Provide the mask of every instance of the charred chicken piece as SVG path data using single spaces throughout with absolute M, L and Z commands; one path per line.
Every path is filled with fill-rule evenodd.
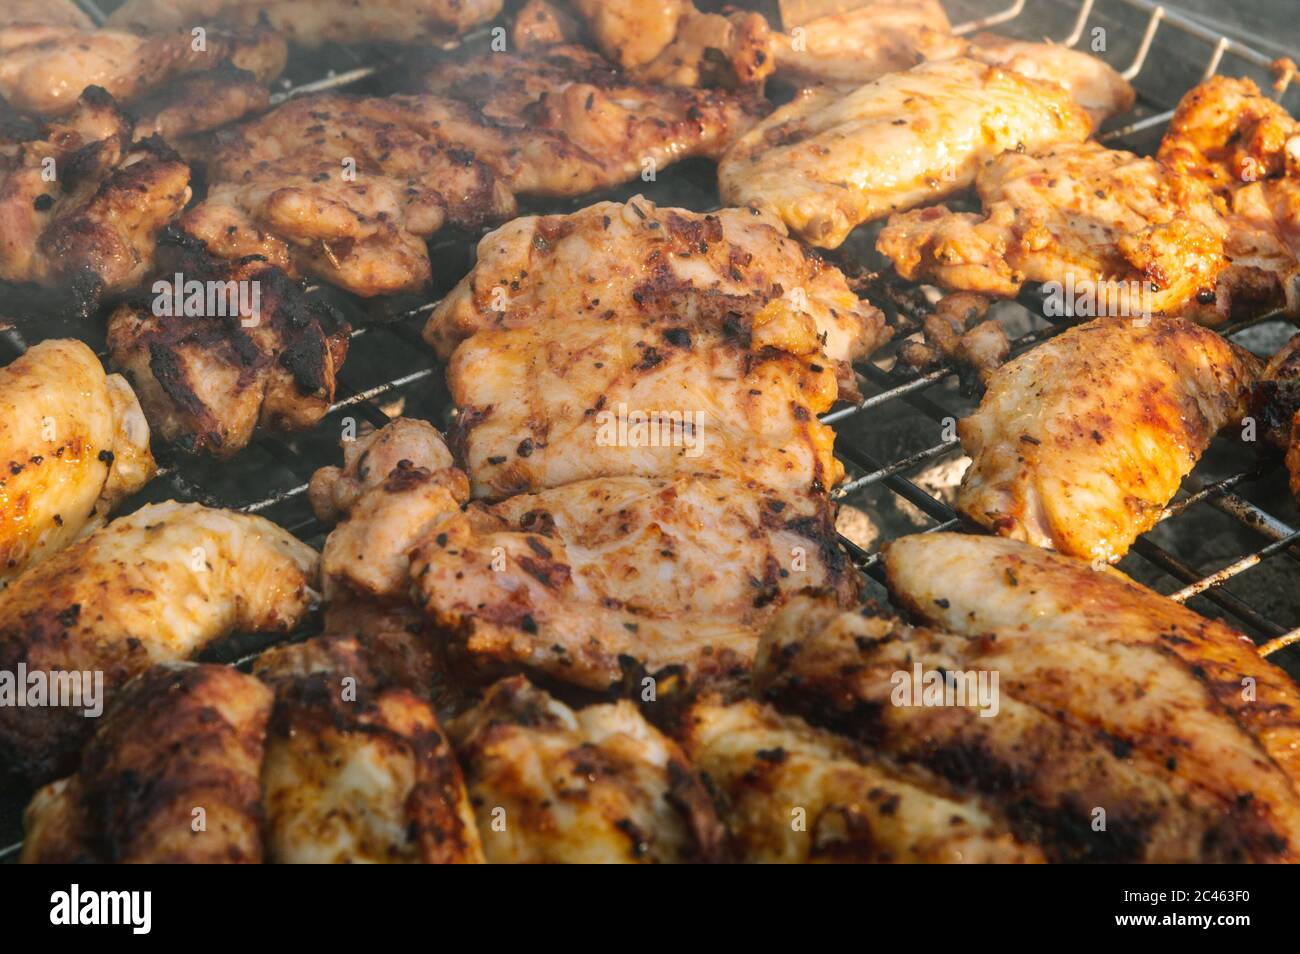
M 922 321 L 923 342 L 908 340 L 899 348 L 899 360 L 902 366 L 916 372 L 923 372 L 946 360 L 958 364 L 959 370 L 973 372 L 981 382 L 986 382 L 1010 355 L 1010 344 L 1000 323 L 994 319 L 984 320 L 990 304 L 988 299 L 972 293 L 957 292 L 943 297 Z
M 149 426 L 129 385 L 119 375 L 107 375 L 89 347 L 75 340 L 53 340 L 37 344 L 0 371 L 0 498 L 0 585 L 8 583 L 32 566 L 103 523 L 114 506 L 146 485 L 156 469 L 149 447 Z
M 661 863 L 717 860 L 721 852 L 723 833 L 708 794 L 675 743 L 659 732 L 626 699 L 575 711 L 518 676 L 493 685 L 479 706 L 454 721 L 448 728 L 463 762 L 487 861 L 494 863 Z
M 318 554 L 263 518 L 170 502 L 143 507 L 41 562 L 0 593 L 0 668 L 15 673 L 20 663 L 29 672 L 103 672 L 103 692 L 110 703 L 126 681 L 155 663 L 192 658 L 219 638 L 232 633 L 289 633 L 312 606 Z M 0 707 L 0 757 L 15 774 L 34 782 L 45 782 L 69 770 L 95 723 L 78 708 L 64 707 Z
M 26 809 L 23 863 L 256 863 L 262 861 L 260 772 L 264 736 L 272 705 L 272 692 L 258 680 L 226 666 L 171 663 L 156 665 L 126 686 L 88 744 L 76 773 L 41 788 Z
M 1265 436 L 1272 443 L 1286 452 L 1285 460 L 1290 476 L 1290 490 L 1300 500 L 1300 334 L 1290 340 L 1270 360 L 1260 376 L 1253 402 L 1254 412 L 1261 421 Z
M 133 384 L 156 435 L 188 452 L 225 459 L 245 448 L 257 430 L 290 431 L 310 428 L 326 414 L 334 398 L 337 374 L 347 355 L 350 328 L 328 303 L 307 297 L 300 284 L 274 266 L 255 258 L 226 264 L 190 250 L 181 255 L 174 278 L 156 283 L 151 298 L 121 305 L 108 320 L 108 348 L 112 361 Z
M 270 103 L 269 90 L 256 74 L 225 63 L 211 70 L 187 74 L 133 102 L 130 109 L 137 116 L 136 135 L 141 138 L 156 135 L 176 144 L 189 158 L 191 150 L 201 158 L 202 148 L 192 149 L 192 143 L 182 138 L 218 128 L 247 116 L 264 112 Z
M 957 494 L 957 509 L 968 518 L 998 534 L 1085 559 L 1110 562 L 1120 559 L 1138 536 L 1154 526 L 1183 479 L 1218 432 L 1246 415 L 1259 361 L 1215 333 L 1181 319 L 1098 318 L 1038 346 L 995 372 L 978 411 L 957 425 L 962 444 L 973 461 Z
M 0 279 L 12 283 L 30 283 L 58 290 L 70 311 L 91 312 L 103 297 L 134 287 L 152 270 L 158 234 L 178 215 L 190 198 L 190 169 L 157 138 L 132 144 L 132 125 L 109 94 L 96 86 L 83 92 L 75 112 L 44 127 L 36 139 L 0 146 Z

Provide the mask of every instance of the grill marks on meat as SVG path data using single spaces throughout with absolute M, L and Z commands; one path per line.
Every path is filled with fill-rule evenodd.
M 158 236 L 190 200 L 189 168 L 156 138 L 132 144 L 132 125 L 109 94 L 94 86 L 82 94 L 75 112 L 44 127 L 36 138 L 0 147 L 0 279 L 13 283 L 30 283 L 59 290 L 71 309 L 85 313 L 94 309 L 101 297 L 135 287 L 151 270 Z
M 1247 413 L 1259 361 L 1213 332 L 1181 319 L 1100 318 L 1055 337 L 993 372 L 979 410 L 957 426 L 961 441 L 973 461 L 958 492 L 956 506 L 961 513 L 995 533 L 1088 560 L 1117 561 L 1139 535 L 1151 528 L 1213 437 Z
M 272 706 L 272 692 L 256 679 L 225 666 L 170 663 L 154 667 L 124 688 L 85 750 L 78 772 L 40 789 L 26 810 L 22 861 L 29 863 L 254 863 L 262 861 L 260 769 L 265 731 Z M 203 808 L 204 829 L 195 831 L 195 807 Z
M 183 282 L 201 282 L 200 288 L 220 288 L 227 296 L 221 303 L 205 301 L 198 315 L 186 307 L 161 317 L 152 300 L 122 305 L 110 317 L 107 343 L 112 361 L 132 381 L 156 434 L 187 451 L 226 459 L 246 447 L 258 429 L 288 431 L 308 429 L 324 417 L 334 398 L 337 374 L 347 355 L 350 327 L 328 303 L 307 298 L 301 286 L 276 267 L 256 258 L 227 264 L 198 253 L 185 252 L 179 260 L 177 273 Z M 162 295 L 172 295 L 171 286 L 164 282 Z
M 462 760 L 487 859 L 493 863 L 663 863 L 717 860 L 721 854 L 723 833 L 708 794 L 676 744 L 648 723 L 627 700 L 574 711 L 518 676 L 492 685 L 481 703 L 449 725 Z

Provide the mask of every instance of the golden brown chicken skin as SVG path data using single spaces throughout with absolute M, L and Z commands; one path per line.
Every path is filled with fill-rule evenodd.
M 1294 861 L 1300 848 L 1300 759 L 1300 698 L 1290 677 L 1261 659 L 1249 639 L 1222 623 L 1210 621 L 1108 569 L 1098 572 L 1079 561 L 1013 541 L 944 533 L 912 536 L 886 545 L 883 562 L 894 601 L 923 622 L 961 638 L 966 643 L 961 669 L 998 672 L 1001 690 L 1076 732 L 1104 741 L 1124 764 L 1156 780 L 1147 797 L 1188 786 L 1196 798 L 1181 805 L 1175 802 L 1149 819 L 1131 818 L 1125 823 L 1137 834 L 1152 825 L 1167 825 L 1166 811 L 1188 812 L 1184 856 L 1201 852 L 1227 860 Z M 1198 839 L 1196 814 L 1206 798 L 1213 800 L 1223 843 Z M 1133 809 L 1133 802 L 1085 804 L 1091 827 L 1095 807 L 1104 807 L 1108 821 Z M 986 765 L 997 776 L 1000 759 L 967 750 L 972 773 Z M 1003 712 L 985 722 L 998 723 Z
M 263 860 L 260 771 L 266 727 L 272 708 L 272 693 L 261 681 L 224 666 L 169 663 L 153 667 L 128 684 L 86 747 L 77 773 L 45 786 L 34 796 L 25 813 L 26 834 L 21 860 L 26 863 L 257 863 Z
M 263 518 L 172 502 L 150 505 L 119 519 L 37 565 L 0 593 L 0 670 L 14 674 L 22 664 L 29 673 L 102 673 L 102 694 L 110 703 L 125 682 L 155 663 L 192 658 L 220 637 L 233 633 L 289 633 L 303 619 L 313 603 L 317 558 L 315 551 Z M 94 731 L 95 719 L 84 717 L 85 706 L 62 705 L 40 707 L 0 706 L 0 762 L 16 775 L 35 782 L 47 781 L 70 769 L 80 744 Z
M 464 766 L 486 858 L 490 863 L 667 863 L 717 860 L 721 854 L 723 833 L 708 794 L 675 743 L 652 726 L 628 700 L 573 710 L 519 676 L 493 684 L 480 704 L 448 727 Z
M 978 411 L 957 424 L 962 445 L 973 460 L 957 494 L 957 510 L 997 534 L 1057 550 L 1085 560 L 1112 562 L 1121 558 L 1138 536 L 1152 527 L 1215 434 L 1246 416 L 1259 361 L 1215 333 L 1182 319 L 1099 318 L 1070 330 L 1008 363 L 992 375 Z

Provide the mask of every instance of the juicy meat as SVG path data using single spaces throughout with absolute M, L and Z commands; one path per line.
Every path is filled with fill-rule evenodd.
M 1270 360 L 1260 376 L 1253 401 L 1253 411 L 1260 420 L 1268 440 L 1286 452 L 1285 460 L 1290 476 L 1290 490 L 1300 500 L 1300 334 L 1290 340 Z
M 445 360 L 460 342 L 479 331 L 568 322 L 574 318 L 624 317 L 644 312 L 648 304 L 672 296 L 744 301 L 768 307 L 762 318 L 778 327 L 804 319 L 830 361 L 840 367 L 869 356 L 888 336 L 883 314 L 851 291 L 842 273 L 789 238 L 780 219 L 748 209 L 725 209 L 706 214 L 658 206 L 641 196 L 624 203 L 601 202 L 572 214 L 518 218 L 488 235 L 479 243 L 475 268 L 433 310 L 423 335 Z M 846 368 L 840 375 L 842 385 L 853 376 Z
M 1228 263 L 1223 251 L 1227 229 L 1207 190 L 1189 178 L 1169 171 L 1158 162 L 1089 142 L 1056 145 L 1036 153 L 1006 152 L 979 170 L 975 182 L 984 213 L 956 213 L 939 206 L 894 215 L 880 234 L 877 247 L 906 279 L 935 282 L 947 288 L 1012 297 L 1027 283 L 1053 283 L 1046 291 L 1064 299 L 1058 314 L 1127 316 L 1181 313 L 1200 296 L 1213 296 L 1217 280 Z M 1095 296 L 1094 303 L 1075 304 L 1085 293 Z
M 112 361 L 133 383 L 155 434 L 189 452 L 228 458 L 247 446 L 257 430 L 292 431 L 310 428 L 325 415 L 334 399 L 337 375 L 346 357 L 350 327 L 332 307 L 318 299 L 308 299 L 300 285 L 274 266 L 255 259 L 232 263 L 217 262 L 201 254 L 183 254 L 173 278 L 157 281 L 151 295 L 119 307 L 108 321 L 108 349 Z M 191 298 L 190 282 L 199 290 L 197 300 Z
M 140 27 L 156 31 L 213 22 L 228 23 L 247 27 L 263 23 L 301 47 L 317 47 L 330 42 L 381 41 L 407 43 L 434 38 L 451 38 L 495 17 L 502 9 L 502 0 L 367 0 L 363 4 L 353 0 L 127 0 L 109 18 L 109 26 Z
M 1101 318 L 1070 330 L 1010 362 L 994 374 L 978 411 L 957 425 L 963 446 L 973 461 L 957 494 L 957 509 L 967 517 L 1001 535 L 1090 560 L 1117 561 L 1139 535 L 1152 527 L 1215 434 L 1245 416 L 1259 362 L 1215 333 L 1181 319 L 1140 320 Z
M 156 138 L 133 143 L 132 124 L 104 90 L 93 86 L 82 94 L 75 112 L 42 128 L 35 139 L 0 146 L 0 279 L 14 283 L 32 283 L 59 291 L 75 310 L 91 311 L 102 296 L 135 287 L 152 269 L 156 241 L 163 228 L 178 215 L 190 198 L 190 168 Z
M 0 26 L 9 26 L 15 24 L 38 24 L 67 27 L 86 30 L 93 29 L 93 23 L 88 15 L 72 0 L 6 0 L 5 8 L 0 14 Z
M 259 254 L 291 274 L 318 277 L 365 297 L 420 291 L 431 272 L 425 240 L 448 223 L 471 228 L 514 212 L 513 196 L 492 170 L 455 142 L 445 139 L 439 124 L 449 105 L 432 97 L 369 98 L 324 94 L 298 97 L 261 118 L 218 133 L 204 161 L 210 185 L 207 198 L 183 216 L 182 229 L 205 242 L 212 253 L 230 259 Z
M 52 340 L 37 344 L 0 371 L 0 533 L 0 586 L 104 522 L 115 505 L 144 486 L 154 474 L 155 464 L 149 448 L 149 429 L 133 391 L 120 376 L 107 374 L 90 348 L 76 340 Z
M 39 790 L 26 810 L 23 863 L 256 863 L 262 860 L 259 770 L 273 694 L 256 679 L 224 666 L 172 663 L 155 666 L 126 686 L 86 747 L 78 771 Z
M 193 74 L 211 70 L 224 62 L 251 73 L 261 85 L 269 84 L 284 69 L 287 53 L 283 39 L 264 29 L 235 34 L 213 29 L 197 38 L 189 25 L 175 32 L 147 35 L 108 29 L 94 30 L 32 25 L 0 27 L 0 93 L 16 108 L 51 117 L 72 113 L 83 90 L 93 86 L 104 88 L 120 102 L 127 103 Z M 192 119 L 185 131 L 208 128 Z
M 270 95 L 266 85 L 253 73 L 225 63 L 212 70 L 187 74 L 133 102 L 130 109 L 137 116 L 136 135 L 142 138 L 157 135 L 168 141 L 180 143 L 185 136 L 217 128 L 246 116 L 264 112 L 269 105 Z M 177 148 L 187 148 L 187 143 Z
M 410 556 L 417 603 L 451 635 L 453 651 L 470 664 L 487 671 L 524 667 L 568 683 L 604 691 L 638 666 L 651 673 L 676 666 L 694 682 L 731 681 L 746 673 L 761 629 L 778 605 L 802 587 L 827 587 L 845 601 L 854 598 L 857 577 L 835 538 L 830 504 L 822 495 L 786 496 L 745 480 L 704 473 L 670 480 L 627 477 L 585 481 L 491 505 L 476 504 L 437 523 Z
M 1057 142 L 1084 141 L 1093 129 L 1090 118 L 1063 87 L 966 58 L 922 64 L 906 72 L 886 75 L 843 96 L 832 90 L 807 91 L 744 135 L 720 162 L 719 176 L 722 201 L 732 205 L 752 205 L 775 212 L 799 236 L 819 247 L 837 248 L 856 226 L 893 212 L 941 199 L 968 188 L 981 166 L 1007 149 L 1036 149 Z
M 1249 639 L 1222 623 L 1212 622 L 1110 570 L 1094 571 L 1087 564 L 1013 541 L 944 533 L 910 536 L 885 546 L 884 565 L 894 600 L 923 621 L 956 637 L 913 637 L 919 649 L 933 647 L 940 666 L 999 673 L 1004 709 L 967 740 L 957 736 L 949 754 L 918 752 L 957 779 L 993 790 L 1002 778 L 1014 780 L 1006 796 L 1015 801 L 1019 785 L 1039 788 L 1026 808 L 1046 797 L 1068 804 L 1072 816 L 1061 823 L 1091 826 L 1097 806 L 1107 811 L 1107 829 L 1128 834 L 1108 854 L 1114 860 L 1139 860 L 1158 847 L 1168 857 L 1202 860 L 1295 861 L 1300 855 L 1300 697 L 1288 676 L 1261 659 Z M 1060 756 L 1090 739 L 1104 742 L 1116 759 L 1093 761 L 1097 768 L 1071 780 L 1077 760 Z M 1032 736 L 1033 720 L 1047 722 L 1063 738 L 1060 746 Z M 840 682 L 828 711 L 842 713 L 851 705 Z
M 1038 851 L 1011 838 L 1005 821 L 924 771 L 897 766 L 842 737 L 812 727 L 798 718 L 784 716 L 752 699 L 726 704 L 713 697 L 692 704 L 683 719 L 682 743 L 693 765 L 721 795 L 722 813 L 736 859 L 752 863 L 1009 863 L 1042 861 Z
M 486 857 L 491 863 L 667 863 L 717 860 L 722 847 L 722 831 L 709 796 L 675 743 L 656 730 L 627 699 L 574 711 L 519 676 L 493 685 L 480 704 L 448 727 L 465 769 Z
M 21 663 L 30 672 L 103 671 L 104 694 L 111 702 L 126 681 L 155 663 L 191 658 L 229 633 L 288 633 L 303 619 L 312 604 L 317 558 L 313 550 L 263 518 L 171 502 L 143 507 L 44 560 L 0 593 L 0 669 L 13 673 Z M 30 781 L 44 782 L 67 770 L 95 725 L 80 709 L 65 707 L 0 707 L 0 762 Z

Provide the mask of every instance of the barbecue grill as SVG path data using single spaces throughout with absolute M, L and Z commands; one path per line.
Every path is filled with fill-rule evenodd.
M 1300 518 L 1276 455 L 1221 437 L 1203 458 L 1156 528 L 1139 540 L 1120 566 L 1128 574 L 1209 616 L 1221 616 L 1254 638 L 1262 653 L 1300 679 Z M 170 498 L 262 514 L 319 548 L 328 529 L 315 519 L 306 500 L 307 481 L 316 468 L 340 461 L 339 440 L 347 429 L 383 424 L 400 414 L 426 419 L 445 430 L 453 413 L 441 366 L 419 333 L 433 301 L 366 303 L 320 286 L 309 293 L 328 297 L 354 324 L 352 349 L 339 377 L 337 403 L 313 431 L 284 438 L 263 437 L 225 464 L 160 455 L 160 474 L 126 509 Z M 822 418 L 837 431 L 836 451 L 849 475 L 835 494 L 843 508 L 839 527 L 844 545 L 867 580 L 868 596 L 884 597 L 878 552 L 883 541 L 910 533 L 952 529 L 960 522 L 950 503 L 962 470 L 962 453 L 951 424 L 975 407 L 959 369 L 948 364 L 918 376 L 894 369 L 894 350 L 934 296 L 883 273 L 874 279 L 874 300 L 903 328 L 892 345 L 858 367 L 862 403 L 837 406 Z M 1269 65 L 1286 51 L 1263 37 L 1227 36 L 1213 22 L 1142 0 L 944 0 L 960 34 L 983 29 L 1088 49 L 1120 70 L 1139 92 L 1137 108 L 1102 129 L 1102 142 L 1144 154 L 1153 151 L 1177 101 L 1188 88 L 1216 72 L 1250 76 L 1267 89 L 1274 80 Z M 326 89 L 377 90 L 396 58 L 382 49 L 361 51 L 336 45 L 293 61 L 272 102 Z M 549 212 L 578 209 L 598 199 L 645 194 L 657 203 L 704 210 L 718 204 L 713 165 L 690 160 L 666 171 L 653 182 L 636 182 L 611 193 L 544 207 Z M 76 336 L 103 352 L 103 320 L 76 323 L 6 314 L 16 327 L 0 334 L 0 361 L 7 363 L 44 337 Z M 1043 317 L 1042 299 L 1030 293 L 994 308 L 1018 355 L 1069 326 Z M 433 243 L 436 298 L 469 270 L 478 236 L 440 234 Z M 1272 354 L 1294 328 L 1268 316 L 1222 328 L 1221 332 L 1259 354 Z M 17 857 L 23 808 L 30 792 L 0 791 L 0 861 Z M 872 251 L 874 236 L 865 227 L 837 256 L 867 271 L 883 266 Z M 246 665 L 256 654 L 237 639 L 221 649 L 221 661 Z M 98 23 L 117 0 L 77 0 Z M 1285 100 L 1300 98 L 1283 82 L 1274 93 Z

